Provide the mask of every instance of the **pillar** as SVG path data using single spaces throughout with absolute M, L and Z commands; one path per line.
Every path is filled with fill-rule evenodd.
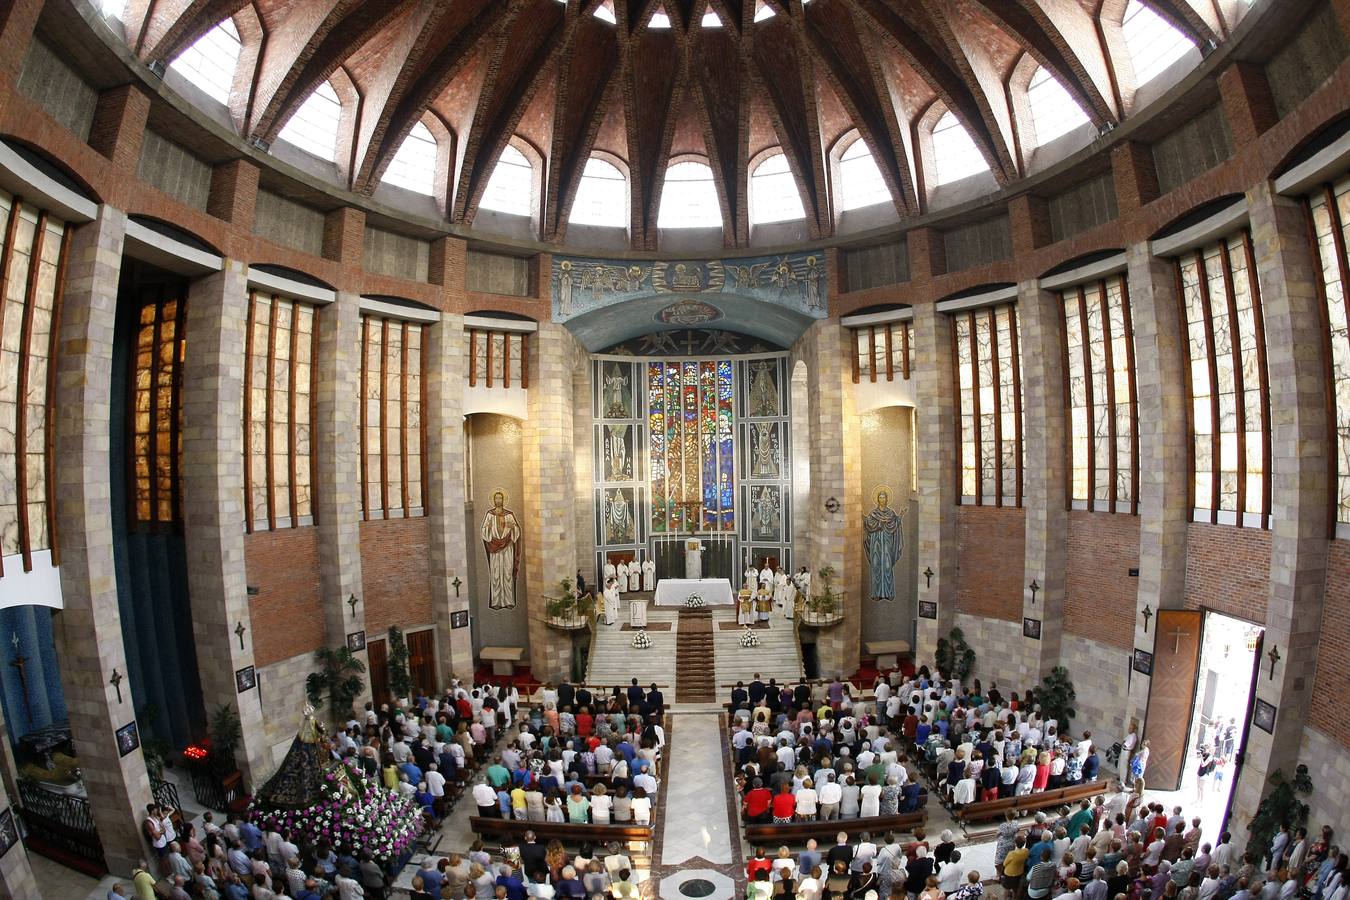
M 103 205 L 94 221 L 76 229 L 72 236 L 60 327 L 56 395 L 53 400 L 57 470 L 56 500 L 61 549 L 60 576 L 65 609 L 55 618 L 61 678 L 76 750 L 80 758 L 92 815 L 111 871 L 127 875 L 146 852 L 139 823 L 152 794 L 141 750 L 120 757 L 113 732 L 136 719 L 129 684 L 123 680 L 120 695 L 110 680 L 114 671 L 125 677 L 127 670 L 115 579 L 108 466 L 113 335 L 126 218 L 123 212 Z
M 1060 662 L 1068 530 L 1066 486 L 1066 450 L 1067 430 L 1064 413 L 1063 320 L 1061 301 L 1056 293 L 1041 289 L 1036 279 L 1019 284 L 1018 313 L 1022 353 L 1024 477 L 1023 486 L 1026 521 L 1025 529 L 1024 574 L 1028 586 L 1034 578 L 1041 588 L 1034 593 L 1025 585 L 1023 589 L 1023 617 L 1041 620 L 1041 640 L 1023 637 L 1022 684 L 1036 683 Z
M 1266 338 L 1271 416 L 1272 527 L 1270 577 L 1264 649 L 1278 647 L 1281 658 L 1272 668 L 1269 658 L 1258 659 L 1257 697 L 1278 707 L 1274 733 L 1250 728 L 1245 763 L 1235 793 L 1231 831 L 1243 835 L 1276 769 L 1290 776 L 1300 760 L 1315 766 L 1318 761 L 1298 759 L 1313 685 L 1322 619 L 1329 531 L 1327 390 L 1322 358 L 1325 334 L 1317 287 L 1322 272 L 1309 243 L 1305 212 L 1300 202 L 1276 194 L 1272 183 L 1264 182 L 1247 192 L 1256 270 L 1258 274 Z
M 0 858 L 0 900 L 42 900 L 43 895 L 39 889 L 30 862 L 27 849 L 21 841 Z M 8 793 L 0 785 L 0 809 L 13 809 Z
M 1186 543 L 1191 472 L 1188 465 L 1188 440 L 1184 370 L 1186 363 L 1186 324 L 1182 317 L 1173 262 L 1154 257 L 1147 241 L 1127 247 L 1127 278 L 1135 338 L 1139 441 L 1140 564 L 1135 623 L 1134 647 L 1152 647 L 1153 625 L 1146 634 L 1143 609 L 1181 608 L 1184 600 Z M 1151 678 L 1136 674 L 1131 681 L 1127 718 L 1134 716 L 1143 721 Z
M 956 432 L 956 386 L 953 381 L 951 321 L 930 303 L 914 309 L 913 374 L 917 404 L 915 416 L 919 505 L 918 588 L 919 611 L 915 660 L 925 662 L 935 658 L 938 637 L 945 636 L 955 623 L 958 539 L 957 524 L 957 479 L 960 447 Z M 935 618 L 925 618 L 922 614 L 925 603 L 935 604 Z

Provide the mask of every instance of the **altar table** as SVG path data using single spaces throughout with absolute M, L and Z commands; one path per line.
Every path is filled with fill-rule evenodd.
M 690 593 L 699 593 L 708 606 L 725 605 L 734 605 L 734 598 L 729 580 L 719 578 L 697 579 L 678 579 L 666 578 L 656 584 L 655 601 L 656 606 L 683 606 Z

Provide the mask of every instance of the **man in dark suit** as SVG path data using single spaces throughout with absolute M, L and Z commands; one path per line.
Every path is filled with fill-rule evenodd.
M 753 679 L 748 688 L 749 702 L 754 706 L 758 706 L 766 694 L 766 688 L 761 679 L 760 673 L 756 672 Z
M 812 694 L 810 686 L 807 683 L 805 677 L 801 677 L 793 690 L 793 696 L 794 702 L 800 708 L 803 703 L 810 703 Z
M 592 692 L 584 686 L 578 686 L 575 692 L 575 702 L 577 710 L 583 706 L 590 707 L 594 711 Z
M 558 701 L 558 709 L 561 710 L 573 705 L 575 701 L 575 688 L 568 682 L 564 680 L 559 684 L 557 689 Z
M 652 683 L 646 696 L 646 701 L 649 714 L 659 717 L 663 715 L 664 711 L 664 698 L 662 693 L 658 688 L 656 683 Z
M 640 709 L 642 703 L 645 697 L 644 693 L 636 678 L 633 678 L 626 692 L 630 707 L 634 709 Z
M 731 695 L 731 701 L 733 710 L 742 708 L 748 706 L 748 694 L 742 682 L 738 681 L 732 690 Z

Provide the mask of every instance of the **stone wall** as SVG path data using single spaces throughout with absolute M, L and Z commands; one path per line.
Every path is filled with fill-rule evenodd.
M 1344 829 L 1346 809 L 1350 809 L 1350 754 L 1346 753 L 1342 744 L 1314 727 L 1305 727 L 1302 731 L 1302 740 L 1299 750 L 1298 760 L 1307 766 L 1313 785 L 1313 792 L 1305 799 L 1310 808 L 1307 826 L 1311 835 L 1317 834 L 1323 825 L 1329 824 L 1340 834 Z M 1344 837 L 1339 841 L 1344 847 Z
M 1086 729 L 1091 731 L 1104 765 L 1106 752 L 1114 742 L 1122 741 L 1127 731 L 1127 705 L 1123 686 L 1134 676 L 1130 668 L 1132 652 L 1107 643 L 1067 633 L 1062 636 L 1061 663 L 1068 670 L 1076 692 L 1076 715 L 1069 729 L 1076 735 Z
M 146 131 L 138 165 L 138 177 L 151 184 L 183 203 L 200 210 L 206 209 L 209 196 L 211 180 L 211 166 L 180 145 L 161 136 L 153 131 Z
M 263 779 L 270 774 L 267 763 L 273 771 L 284 757 L 300 725 L 307 701 L 305 683 L 307 676 L 318 669 L 312 654 L 306 653 L 260 667 L 257 671 L 257 689 L 263 713 L 263 730 L 269 752 L 264 763 Z
M 393 276 L 421 281 L 427 281 L 430 247 L 428 242 L 385 230 L 367 227 L 364 234 L 363 263 L 367 270 Z
M 253 232 L 259 236 L 286 247 L 316 255 L 322 253 L 324 241 L 325 217 L 318 211 L 277 194 L 259 189 L 257 194 Z
M 979 222 L 957 227 L 943 233 L 947 272 L 956 272 L 1008 258 L 1012 252 L 1010 224 L 1008 216 L 1000 216 Z
M 1006 621 L 958 612 L 955 617 L 955 626 L 961 628 L 965 642 L 976 651 L 976 666 L 970 677 L 980 679 L 986 689 L 993 683 L 997 683 L 1005 693 L 1016 691 L 1020 694 L 1035 683 L 1031 666 L 1022 648 L 1024 641 L 1021 622 Z M 918 659 L 919 664 L 932 664 L 932 658 Z

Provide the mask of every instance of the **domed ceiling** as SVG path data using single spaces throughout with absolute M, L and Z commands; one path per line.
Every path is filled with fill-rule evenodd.
M 1040 65 L 1050 71 L 1100 130 L 1131 112 L 1135 84 L 1120 25 L 1125 0 L 677 0 L 132 0 L 122 17 L 129 46 L 147 63 L 172 59 L 226 17 L 232 17 L 244 43 L 229 110 L 244 139 L 270 144 L 304 100 L 329 78 L 344 100 L 338 175 L 355 192 L 371 194 L 404 138 L 418 121 L 438 122 L 446 178 L 437 190 L 450 221 L 470 225 L 499 155 L 514 136 L 536 149 L 543 173 L 540 238 L 564 241 L 568 212 L 588 157 L 597 152 L 629 169 L 632 246 L 654 250 L 663 173 L 672 159 L 705 156 L 715 175 L 728 246 L 749 245 L 747 171 L 765 149 L 782 147 L 798 185 L 811 238 L 831 235 L 834 221 L 829 188 L 830 150 L 855 132 L 867 142 L 901 219 L 925 211 L 923 126 L 950 108 L 975 141 L 1000 186 L 1022 177 L 1030 150 L 1019 137 L 1017 91 Z M 1231 30 L 1241 0 L 1145 0 L 1151 9 L 1202 48 L 1211 48 Z

